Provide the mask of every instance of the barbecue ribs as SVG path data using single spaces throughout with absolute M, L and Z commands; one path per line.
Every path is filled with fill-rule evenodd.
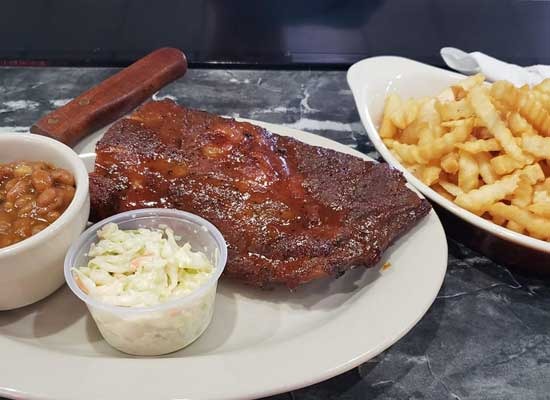
M 175 208 L 198 214 L 217 226 L 228 242 L 228 260 L 225 275 L 262 287 L 283 283 L 291 288 L 314 279 L 339 275 L 352 266 L 373 266 L 379 261 L 384 250 L 429 212 L 429 204 L 407 188 L 401 173 L 385 164 L 370 163 L 352 156 L 302 143 L 292 138 L 280 136 L 253 125 L 178 106 L 173 101 L 148 102 L 129 117 L 116 122 L 97 145 L 95 171 L 89 175 L 93 219 L 98 220 L 122 211 L 151 207 Z

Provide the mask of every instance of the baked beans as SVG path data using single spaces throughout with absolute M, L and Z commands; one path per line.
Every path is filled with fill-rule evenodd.
M 65 210 L 73 199 L 75 191 L 75 181 L 73 175 L 66 170 L 41 161 L 17 161 L 10 163 L 0 163 L 0 248 L 16 243 L 41 231 L 57 219 Z

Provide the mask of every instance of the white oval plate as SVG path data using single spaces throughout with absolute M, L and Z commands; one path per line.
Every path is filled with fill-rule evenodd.
M 283 288 L 272 291 L 262 291 L 225 281 L 220 286 L 213 323 L 199 340 L 184 350 L 164 357 L 146 358 L 127 356 L 112 349 L 103 341 L 84 305 L 65 287 L 44 301 L 20 310 L 0 313 L 0 395 L 16 398 L 61 400 L 68 399 L 88 400 L 129 398 L 133 400 L 170 399 L 251 399 L 296 389 L 327 379 L 357 366 L 383 351 L 398 340 L 416 324 L 432 304 L 441 286 L 447 265 L 447 245 L 444 232 L 436 214 L 432 210 L 426 218 L 385 253 L 382 261 L 390 261 L 391 268 L 356 269 L 335 280 L 323 280 L 300 287 L 293 294 Z M 368 160 L 367 156 L 341 144 L 316 135 L 270 124 L 255 122 L 276 133 L 292 136 L 304 142 L 354 155 Z M 101 134 L 96 134 L 77 147 L 80 152 L 93 152 L 93 145 Z
M 381 140 L 377 129 L 382 117 L 385 99 L 388 94 L 394 92 L 399 94 L 403 98 L 430 96 L 434 97 L 446 88 L 465 78 L 463 75 L 435 67 L 405 58 L 392 56 L 382 56 L 365 59 L 351 66 L 347 75 L 348 83 L 352 91 L 361 120 L 371 141 L 376 149 L 387 162 L 404 173 L 408 181 L 427 197 L 460 218 L 482 229 L 503 239 L 537 250 L 550 253 L 550 243 L 527 236 L 504 228 L 478 216 L 462 208 L 445 198 L 423 183 L 401 165 Z

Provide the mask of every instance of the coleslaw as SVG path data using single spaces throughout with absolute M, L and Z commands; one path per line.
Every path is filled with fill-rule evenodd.
M 115 223 L 108 223 L 96 233 L 100 241 L 91 245 L 88 255 L 89 260 L 86 266 L 81 266 L 73 269 L 76 282 L 85 293 L 100 301 L 111 305 L 129 307 L 143 307 L 152 306 L 190 294 L 208 280 L 213 271 L 213 266 L 204 253 L 192 251 L 190 243 L 179 246 L 176 241 L 178 239 L 170 228 L 161 226 L 160 229 L 149 229 L 121 230 Z

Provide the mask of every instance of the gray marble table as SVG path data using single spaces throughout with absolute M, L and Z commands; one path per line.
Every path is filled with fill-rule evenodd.
M 357 368 L 327 381 L 289 393 L 273 396 L 269 400 L 350 399 L 463 399 L 550 399 L 550 287 L 546 282 L 531 278 L 496 264 L 450 239 L 448 271 L 441 291 L 427 314 L 404 338 L 380 355 Z M 286 125 L 325 136 L 377 157 L 359 120 L 343 71 L 276 71 L 207 69 L 189 71 L 185 78 L 165 88 L 158 96 L 173 96 L 181 104 L 225 115 L 245 117 Z M 24 131 L 43 114 L 62 104 L 113 73 L 115 69 L 83 68 L 0 68 L 0 131 Z M 342 326 L 342 338 L 346 334 Z

